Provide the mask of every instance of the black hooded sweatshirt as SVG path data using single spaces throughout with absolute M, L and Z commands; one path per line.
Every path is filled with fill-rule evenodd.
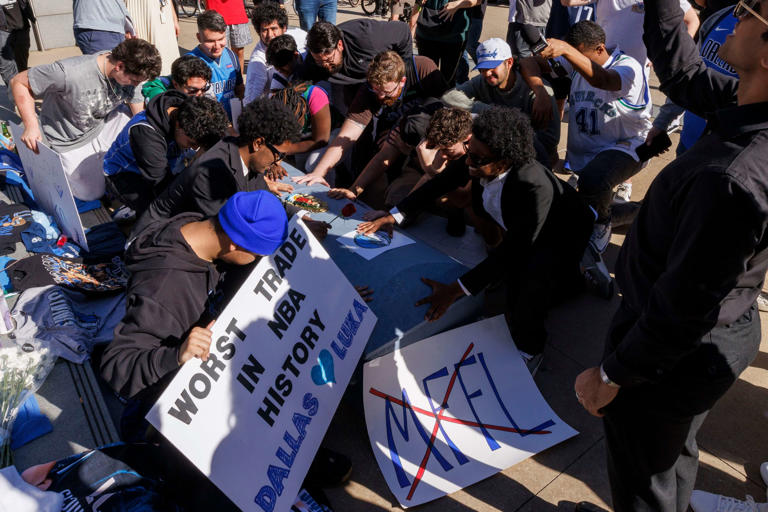
M 169 219 L 151 224 L 141 232 L 126 252 L 126 265 L 131 274 L 127 295 L 126 314 L 115 330 L 115 336 L 102 355 L 101 375 L 120 395 L 129 398 L 150 387 L 178 368 L 179 348 L 193 327 L 203 325 L 215 317 L 208 312 L 209 298 L 213 299 L 221 274 L 214 264 L 198 257 L 181 234 L 180 229 L 183 225 L 204 219 L 203 215 L 196 213 L 184 213 Z

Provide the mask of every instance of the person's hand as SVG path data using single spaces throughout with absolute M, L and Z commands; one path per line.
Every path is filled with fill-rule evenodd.
M 416 307 L 426 304 L 431 304 L 425 315 L 425 320 L 430 321 L 434 321 L 440 318 L 450 306 L 459 298 L 465 295 L 457 281 L 447 285 L 427 278 L 421 277 L 422 282 L 428 285 L 432 288 L 432 294 L 416 302 Z
M 577 399 L 582 406 L 591 414 L 601 418 L 604 414 L 601 409 L 611 403 L 614 399 L 619 391 L 619 387 L 610 386 L 602 381 L 600 373 L 599 367 L 593 367 L 584 371 L 578 375 L 575 381 L 574 387 Z
M 395 222 L 394 218 L 392 215 L 385 213 L 385 215 L 374 220 L 361 223 L 357 226 L 357 231 L 362 234 L 369 235 L 381 230 L 383 230 L 393 237 L 393 232 L 392 227 Z
M 292 192 L 294 188 L 290 183 L 286 183 L 279 181 L 274 180 L 265 176 L 265 181 L 268 187 L 269 191 L 278 196 L 286 192 Z
M 135 34 L 129 31 L 125 31 L 125 39 L 127 40 L 136 38 Z
M 372 296 L 374 291 L 367 286 L 359 285 L 355 285 L 355 288 L 361 297 L 366 303 L 374 300 Z
M 665 130 L 652 126 L 647 135 L 645 142 L 646 147 L 651 145 L 655 137 L 665 132 Z M 663 149 L 662 153 L 666 152 L 670 149 L 668 148 L 664 150 Z
M 207 361 L 210 349 L 212 338 L 212 333 L 211 329 L 215 322 L 215 319 L 209 323 L 207 327 L 194 327 L 190 332 L 187 338 L 181 346 L 179 350 L 178 361 L 180 366 L 192 358 L 198 358 L 204 361 Z
M 447 22 L 452 20 L 454 16 L 459 9 L 460 1 L 451 1 L 446 4 L 440 11 L 438 15 L 442 20 Z
M 328 196 L 334 199 L 345 199 L 353 201 L 357 199 L 356 195 L 352 190 L 345 188 L 333 188 L 328 192 Z
M 282 165 L 278 162 L 270 165 L 270 166 L 265 172 L 265 177 L 274 180 L 279 180 L 284 177 L 288 176 L 288 172 L 282 167 Z
M 563 41 L 552 38 L 547 39 L 548 46 L 543 49 L 539 55 L 545 59 L 551 59 L 559 57 L 575 49 L 567 43 Z
M 299 177 L 293 177 L 292 180 L 298 184 L 301 184 L 309 186 L 316 184 L 320 184 L 330 188 L 330 186 L 326 180 L 323 175 L 313 172 Z
M 549 94 L 544 91 L 535 95 L 531 113 L 531 118 L 534 129 L 540 129 L 545 128 L 548 123 L 552 120 L 553 114 L 552 102 Z
M 331 227 L 329 223 L 322 221 L 310 219 L 312 218 L 308 215 L 305 215 L 302 219 L 305 224 L 310 231 L 317 239 L 321 241 L 325 239 L 327 235 L 328 231 Z
M 36 153 L 38 153 L 37 141 L 43 141 L 42 136 L 40 131 L 39 126 L 25 126 L 24 132 L 22 133 L 21 138 L 22 142 L 31 150 Z
M 389 131 L 386 139 L 387 143 L 399 150 L 398 151 L 404 155 L 408 155 L 414 148 L 408 144 L 403 140 L 401 136 L 399 126 Z

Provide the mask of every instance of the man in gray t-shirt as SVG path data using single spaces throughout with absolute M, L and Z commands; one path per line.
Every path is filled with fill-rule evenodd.
M 37 141 L 43 141 L 60 154 L 75 196 L 86 201 L 103 195 L 104 183 L 101 160 L 121 128 L 130 119 L 127 111 L 121 112 L 119 107 L 127 102 L 132 115 L 143 110 L 143 97 L 138 85 L 145 80 L 153 78 L 160 72 L 160 57 L 155 47 L 144 40 L 132 39 L 120 43 L 112 52 L 69 58 L 46 65 L 38 66 L 17 75 L 11 82 L 11 90 L 24 125 L 21 142 L 33 151 L 37 151 Z M 35 99 L 43 99 L 39 120 L 35 111 Z
M 518 71 L 513 68 L 514 61 L 510 47 L 506 42 L 498 38 L 493 38 L 482 43 L 477 50 L 478 63 L 475 69 L 481 71 L 479 75 L 457 86 L 456 90 L 462 92 L 472 101 L 472 113 L 478 113 L 495 105 L 514 107 L 531 116 L 535 95 Z M 558 116 L 552 116 L 544 126 L 535 127 L 535 137 L 541 148 L 551 158 L 556 156 L 560 135 L 560 122 Z M 553 112 L 557 112 L 554 98 L 549 97 L 553 107 Z

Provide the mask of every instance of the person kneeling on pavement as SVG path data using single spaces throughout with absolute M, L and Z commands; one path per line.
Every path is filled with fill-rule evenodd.
M 207 360 L 212 338 L 212 326 L 226 301 L 219 287 L 225 265 L 241 266 L 250 264 L 263 255 L 270 255 L 282 245 L 287 235 L 287 216 L 281 202 L 269 192 L 261 190 L 235 193 L 213 218 L 191 212 L 153 223 L 141 232 L 126 251 L 126 263 L 131 273 L 127 294 L 126 314 L 115 330 L 115 336 L 103 353 L 100 364 L 101 375 L 118 395 L 131 399 L 127 411 L 133 418 L 123 417 L 124 428 L 137 419 L 142 425 L 145 413 L 183 364 L 194 358 Z M 321 449 L 309 474 L 319 486 L 348 477 L 351 463 L 342 455 Z M 129 438 L 131 433 L 124 429 L 123 435 Z
M 490 250 L 486 259 L 452 283 L 445 284 L 423 277 L 422 281 L 432 288 L 432 294 L 418 301 L 417 306 L 428 304 L 425 320 L 433 321 L 441 317 L 456 300 L 466 295 L 477 294 L 490 285 L 501 283 L 505 286 L 505 313 L 510 333 L 533 374 L 539 366 L 547 336 L 544 323 L 548 311 L 558 299 L 563 299 L 584 288 L 579 264 L 588 242 L 595 218 L 593 212 L 575 191 L 535 160 L 533 133 L 529 119 L 517 109 L 494 107 L 481 113 L 474 121 L 466 158 L 449 163 L 445 170 L 416 190 L 389 212 L 373 212 L 380 217 L 358 225 L 358 232 L 370 234 L 416 215 L 434 200 L 471 182 L 471 204 L 475 214 L 499 230 L 500 242 Z

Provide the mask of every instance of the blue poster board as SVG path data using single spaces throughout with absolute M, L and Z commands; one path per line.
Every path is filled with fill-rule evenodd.
M 421 276 L 445 283 L 454 281 L 469 269 L 454 259 L 423 242 L 412 234 L 405 231 L 416 243 L 390 250 L 370 260 L 364 258 L 340 244 L 336 239 L 352 230 L 362 221 L 362 215 L 371 208 L 358 200 L 355 204 L 356 212 L 349 218 L 339 217 L 333 221 L 323 245 L 338 266 L 353 285 L 365 285 L 374 290 L 373 301 L 369 304 L 378 319 L 363 356 L 366 361 L 456 326 L 475 320 L 480 313 L 483 299 L 481 295 L 462 298 L 451 306 L 443 317 L 434 322 L 427 322 L 423 319 L 429 305 L 414 307 L 416 301 L 431 294 L 431 288 L 421 282 Z M 331 222 L 350 201 L 328 198 L 328 188 L 321 185 L 306 186 L 294 184 L 294 192 L 282 194 L 283 201 L 293 193 L 310 194 L 328 205 L 328 212 L 310 214 L 311 219 Z M 288 164 L 282 163 L 290 176 L 302 176 L 301 172 Z M 394 236 L 404 232 L 396 228 Z M 284 178 L 284 182 L 289 182 L 289 178 Z

